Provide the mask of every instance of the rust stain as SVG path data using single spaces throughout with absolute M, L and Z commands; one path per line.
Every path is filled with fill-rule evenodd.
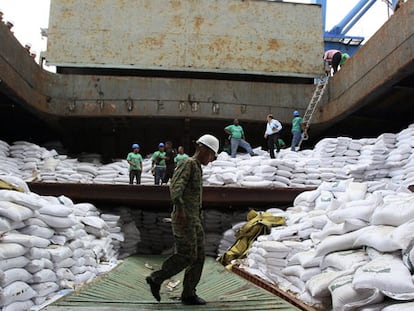
M 182 17 L 177 15 L 172 18 L 172 22 L 175 27 L 176 25 L 176 28 L 183 28 L 184 22 L 182 21 L 184 21 Z
M 198 33 L 200 32 L 201 25 L 204 23 L 204 18 L 200 17 L 195 17 L 194 22 L 195 32 Z
M 210 51 L 222 52 L 225 47 L 226 49 L 229 45 L 231 40 L 224 38 L 218 38 L 211 42 L 211 43 L 209 47 Z
M 180 0 L 172 0 L 171 3 L 172 9 L 181 9 L 181 7 L 182 5 Z
M 75 16 L 75 14 L 72 10 L 66 9 L 65 8 L 62 12 L 62 19 L 69 19 Z
M 274 39 L 270 39 L 268 42 L 268 50 L 275 50 L 279 49 L 280 45 L 279 47 L 279 43 L 278 40 Z
M 164 41 L 165 37 L 165 34 L 160 34 L 160 36 L 158 37 L 148 37 L 143 40 L 143 44 L 146 46 L 152 47 L 156 46 L 155 47 L 163 46 Z

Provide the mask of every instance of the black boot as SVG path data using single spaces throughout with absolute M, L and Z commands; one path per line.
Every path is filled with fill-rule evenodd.
M 206 303 L 206 301 L 198 296 L 196 294 L 195 296 L 183 297 L 182 295 L 181 299 L 182 303 L 186 305 L 205 305 Z
M 161 299 L 160 294 L 160 289 L 161 285 L 157 284 L 151 277 L 152 276 L 148 276 L 146 279 L 146 282 L 149 284 L 151 291 L 152 294 L 157 301 L 160 302 Z

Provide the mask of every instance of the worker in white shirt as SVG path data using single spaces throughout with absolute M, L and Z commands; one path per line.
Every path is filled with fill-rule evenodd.
M 264 137 L 267 141 L 267 144 L 271 158 L 275 158 L 274 149 L 275 145 L 276 147 L 276 152 L 279 153 L 280 151 L 280 147 L 278 139 L 279 139 L 279 132 L 281 131 L 282 127 L 281 123 L 278 120 L 274 119 L 273 115 L 269 113 L 266 118 L 267 122 L 266 129 L 264 136 Z

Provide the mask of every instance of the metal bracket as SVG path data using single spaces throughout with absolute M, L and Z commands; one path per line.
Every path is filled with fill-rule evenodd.
M 130 98 L 126 99 L 124 101 L 126 105 L 126 107 L 129 113 L 130 112 L 134 109 L 134 103 L 132 99 Z
M 217 103 L 213 103 L 212 108 L 212 113 L 215 114 L 219 114 L 220 109 L 220 105 Z
M 197 112 L 199 108 L 199 103 L 197 102 L 191 102 L 191 111 L 193 112 Z
M 247 105 L 243 104 L 240 106 L 240 110 L 242 114 L 243 114 L 247 112 Z
M 162 101 L 158 100 L 157 103 L 157 110 L 159 111 L 164 110 L 164 103 Z
M 96 102 L 100 107 L 101 111 L 103 109 L 104 105 L 104 100 L 102 99 L 97 99 Z
M 186 105 L 184 101 L 180 101 L 182 102 L 179 102 L 179 111 L 181 112 L 185 110 L 186 109 Z
M 73 100 L 75 101 L 69 103 L 68 105 L 68 109 L 70 112 L 74 112 L 76 108 L 76 100 Z

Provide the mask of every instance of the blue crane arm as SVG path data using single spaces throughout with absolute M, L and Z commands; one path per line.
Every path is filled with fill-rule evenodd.
M 355 24 L 371 7 L 376 1 L 377 0 L 360 0 L 352 10 L 335 26 L 329 31 L 329 33 L 336 34 L 346 34 Z

